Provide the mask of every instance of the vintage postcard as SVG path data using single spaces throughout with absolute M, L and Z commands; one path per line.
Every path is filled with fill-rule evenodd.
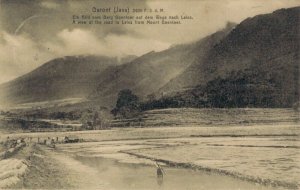
M 300 63 L 299 59 L 300 45 L 300 0 L 0 0 L 0 189 L 53 189 L 142 190 L 258 190 L 300 189 Z

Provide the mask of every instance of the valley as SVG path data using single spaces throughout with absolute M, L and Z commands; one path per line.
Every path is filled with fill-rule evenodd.
M 162 42 L 158 45 L 169 47 L 161 51 L 150 51 L 140 56 L 128 55 L 118 51 L 118 56 L 82 55 L 72 55 L 55 58 L 26 74 L 0 85 L 0 188 L 21 189 L 113 189 L 117 190 L 130 189 L 179 189 L 206 189 L 210 190 L 219 189 L 275 189 L 299 189 L 300 162 L 300 121 L 299 112 L 300 108 L 299 51 L 299 15 L 300 7 L 282 9 L 248 18 L 239 23 L 225 22 L 224 26 L 202 38 L 187 43 L 170 45 Z M 130 33 L 139 43 L 142 37 L 127 28 L 120 30 L 114 27 L 111 15 L 106 15 L 103 21 L 113 33 L 101 30 L 104 42 L 110 38 L 119 38 Z M 180 24 L 176 16 L 170 18 L 158 16 L 161 22 L 149 18 L 146 23 L 153 26 L 175 24 Z M 120 19 L 120 25 L 130 25 L 131 16 L 120 16 L 116 15 L 114 19 Z M 98 7 L 92 7 L 92 12 L 109 12 L 114 10 Z M 129 12 L 129 6 L 114 7 L 115 12 Z M 193 17 L 182 14 L 181 19 L 193 19 Z M 131 45 L 130 50 L 140 46 Z M 72 32 L 65 28 L 64 33 Z

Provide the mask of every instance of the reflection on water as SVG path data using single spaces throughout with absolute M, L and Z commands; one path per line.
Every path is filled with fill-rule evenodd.
M 157 183 L 159 186 L 163 185 L 163 176 L 157 176 Z
M 156 163 L 157 167 L 157 182 L 159 186 L 160 184 L 160 187 L 163 183 L 163 177 L 164 175 L 162 167 L 157 164 L 159 163 Z
M 261 190 L 266 189 L 272 189 L 274 188 L 257 185 L 248 182 L 232 178 L 233 177 L 224 176 L 186 169 L 164 167 L 165 173 L 166 173 L 163 177 L 157 175 L 157 169 L 153 163 L 153 166 L 138 164 L 119 163 L 115 160 L 96 157 L 86 157 L 78 156 L 76 159 L 86 165 L 88 165 L 99 171 L 99 180 L 104 181 L 105 183 L 105 189 L 114 189 L 119 190 L 124 189 L 141 190 L 145 189 L 158 190 L 164 189 L 165 190 L 184 190 L 217 189 L 231 189 L 229 190 L 239 189 L 250 190 L 257 189 Z

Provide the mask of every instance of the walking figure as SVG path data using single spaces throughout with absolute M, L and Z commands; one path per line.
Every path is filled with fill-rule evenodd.
M 163 183 L 163 178 L 165 173 L 162 167 L 156 162 L 157 172 L 157 182 L 159 186 L 160 184 L 160 187 Z

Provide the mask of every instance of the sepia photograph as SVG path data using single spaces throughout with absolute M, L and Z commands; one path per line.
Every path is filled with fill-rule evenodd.
M 300 188 L 300 0 L 0 0 L 0 189 L 72 189 L 95 190 L 296 190 Z

